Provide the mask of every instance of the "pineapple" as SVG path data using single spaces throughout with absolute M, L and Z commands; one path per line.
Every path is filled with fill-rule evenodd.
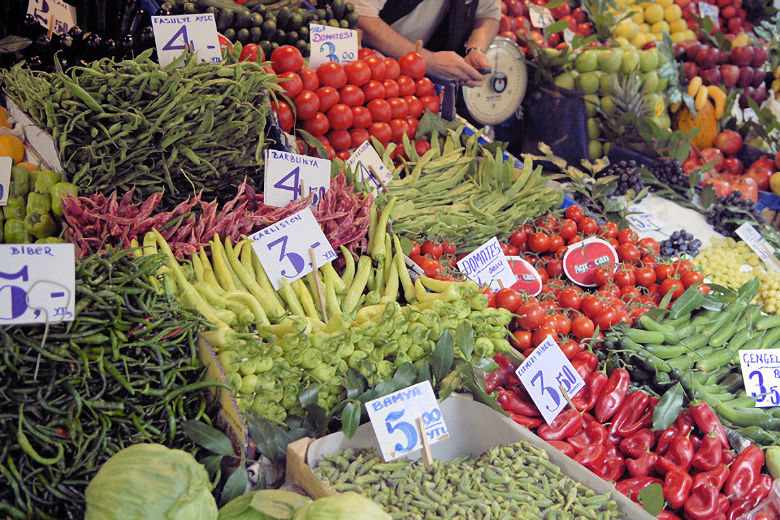
M 635 73 L 617 74 L 611 79 L 612 89 L 609 95 L 613 107 L 610 111 L 611 115 L 602 114 L 603 118 L 602 128 L 607 141 L 612 142 L 624 148 L 631 149 L 643 148 L 647 145 L 640 134 L 639 122 L 647 118 L 655 117 L 654 108 L 650 103 L 654 98 L 643 90 L 643 86 L 640 75 Z

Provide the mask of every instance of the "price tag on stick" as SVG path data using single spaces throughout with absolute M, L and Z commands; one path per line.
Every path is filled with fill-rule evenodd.
M 566 393 L 570 398 L 574 396 L 585 386 L 584 382 L 552 337 L 548 336 L 516 370 L 516 374 L 540 411 L 543 417 L 549 425 L 567 405 Z
M 73 244 L 9 244 L 0 246 L 0 326 L 5 325 L 31 324 L 48 322 L 73 321 L 74 317 L 75 287 L 75 253 Z
M 331 160 L 295 154 L 276 150 L 266 150 L 265 157 L 264 200 L 265 204 L 282 208 L 291 202 L 314 193 L 312 205 L 316 207 L 320 199 L 330 186 Z
M 355 30 L 339 28 L 324 25 L 310 24 L 309 28 L 310 48 L 309 68 L 315 69 L 327 62 L 333 62 L 345 64 L 356 60 L 358 51 L 358 34 Z
M 386 186 L 393 178 L 393 174 L 384 164 L 373 146 L 369 141 L 364 141 L 352 154 L 345 164 L 355 171 L 358 180 L 370 183 L 375 194 Z
M 756 398 L 756 407 L 774 407 L 780 405 L 780 349 L 771 349 L 767 350 L 739 350 L 739 355 L 745 390 L 747 394 Z
M 27 14 L 33 16 L 39 24 L 55 33 L 62 35 L 68 32 L 70 28 L 77 25 L 77 15 L 76 8 L 62 0 L 30 0 L 28 4 Z
M 10 190 L 10 184 L 12 164 L 13 161 L 11 157 L 0 157 L 0 206 L 6 206 Z
M 417 450 L 423 449 L 422 437 L 425 436 L 429 445 L 450 437 L 430 382 L 427 380 L 366 403 L 366 408 L 385 461 L 392 460 Z M 418 419 L 423 423 L 418 430 Z
M 497 291 L 502 287 L 511 287 L 517 280 L 498 242 L 497 238 L 494 237 L 464 258 L 457 262 L 458 269 L 466 274 L 472 280 L 480 285 L 489 285 L 492 290 Z
M 780 270 L 780 260 L 774 255 L 774 251 L 772 247 L 754 227 L 748 223 L 744 223 L 735 230 L 735 233 L 762 259 L 768 268 L 776 270 Z
M 720 25 L 719 18 L 719 7 L 716 5 L 710 4 L 699 0 L 698 6 L 701 17 L 705 17 L 710 18 L 713 24 L 714 28 L 718 29 Z
M 555 22 L 550 10 L 544 7 L 533 4 L 529 5 L 529 16 L 532 25 L 537 28 L 543 28 Z
M 164 16 L 152 16 L 152 25 L 160 67 L 167 65 L 178 57 L 186 50 L 192 53 L 197 53 L 199 61 L 217 63 L 222 61 L 221 49 L 214 16 L 212 13 L 200 14 Z
M 254 241 L 252 247 L 273 286 L 277 290 L 281 288 L 284 279 L 291 283 L 310 273 L 314 268 L 310 249 L 314 250 L 317 267 L 334 260 L 337 256 L 316 220 L 310 208 L 301 211 L 263 229 L 248 237 Z

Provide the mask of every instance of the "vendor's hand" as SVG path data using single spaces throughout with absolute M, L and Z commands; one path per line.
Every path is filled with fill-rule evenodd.
M 476 48 L 472 48 L 469 53 L 465 57 L 465 61 L 470 65 L 476 69 L 490 69 L 491 67 L 490 63 L 485 53 L 481 50 Z
M 451 51 L 441 51 L 439 52 L 426 52 L 424 55 L 427 65 L 428 73 L 441 78 L 454 80 L 471 87 L 480 85 L 487 77 L 481 74 L 470 64 L 463 58 L 456 53 Z

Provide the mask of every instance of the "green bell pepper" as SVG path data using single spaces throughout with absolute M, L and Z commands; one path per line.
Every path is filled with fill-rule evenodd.
M 26 201 L 24 197 L 20 197 L 12 196 L 7 199 L 7 204 L 2 208 L 5 219 L 23 219 L 26 215 L 26 208 L 25 210 Z
M 57 226 L 49 212 L 36 212 L 29 213 L 25 218 L 24 225 L 28 233 L 37 238 L 42 238 L 51 236 L 55 233 Z
M 53 171 L 44 169 L 38 173 L 34 186 L 36 192 L 48 194 L 53 186 L 62 181 L 62 175 Z
M 30 176 L 30 185 L 33 189 L 34 187 L 38 176 L 41 170 L 37 169 L 29 172 Z
M 51 198 L 49 194 L 30 192 L 27 196 L 26 213 L 29 215 L 35 212 L 42 213 L 49 213 L 51 210 Z
M 57 216 L 63 216 L 62 201 L 62 196 L 71 195 L 78 198 L 78 187 L 72 183 L 60 182 L 51 187 L 51 208 L 53 213 Z
M 30 190 L 30 175 L 26 167 L 17 165 L 12 168 L 11 175 L 11 190 L 10 195 L 13 197 L 25 197 Z
M 25 224 L 23 220 L 15 218 L 12 218 L 5 221 L 4 227 L 5 241 L 7 243 L 30 243 L 32 239 L 26 231 Z
M 35 241 L 36 244 L 48 244 L 67 243 L 64 239 L 57 237 L 49 236 L 51 237 L 46 237 L 40 238 L 36 240 Z

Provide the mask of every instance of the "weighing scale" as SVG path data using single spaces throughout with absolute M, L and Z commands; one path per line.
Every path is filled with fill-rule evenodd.
M 462 92 L 465 105 L 473 119 L 485 127 L 485 133 L 492 138 L 494 133 L 491 126 L 499 124 L 507 120 L 520 110 L 521 104 L 527 90 L 527 71 L 522 51 L 513 41 L 505 37 L 496 37 L 485 52 L 491 66 L 491 71 L 486 81 L 479 87 L 463 87 Z

